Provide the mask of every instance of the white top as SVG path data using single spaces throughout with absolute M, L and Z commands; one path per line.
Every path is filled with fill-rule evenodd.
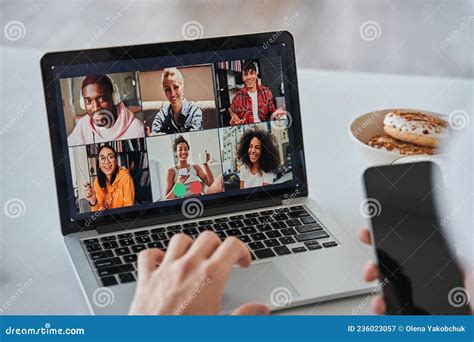
M 258 104 L 257 95 L 257 91 L 253 92 L 248 92 L 249 96 L 250 95 L 252 103 L 252 112 L 253 110 L 254 123 L 258 123 L 261 122 L 258 115 Z
M 253 174 L 250 170 L 246 165 L 242 165 L 240 168 L 240 181 L 244 181 L 244 188 L 249 188 L 261 186 L 265 183 L 270 184 L 272 184 L 275 176 L 273 173 L 267 173 L 262 171 L 261 173 Z

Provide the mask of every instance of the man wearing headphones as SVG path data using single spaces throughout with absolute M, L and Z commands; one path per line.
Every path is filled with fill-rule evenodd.
M 80 104 L 87 114 L 78 121 L 73 131 L 68 137 L 68 144 L 71 146 L 97 143 L 116 140 L 120 140 L 140 138 L 145 136 L 143 123 L 138 119 L 134 115 L 124 104 L 121 100 L 117 85 L 113 81 L 108 75 L 97 75 L 93 76 L 88 76 L 83 80 L 81 89 Z
M 262 122 L 270 120 L 276 120 L 284 117 L 285 113 L 284 107 L 276 109 L 273 100 L 273 96 L 271 90 L 267 87 L 258 84 L 257 71 L 257 65 L 253 62 L 247 62 L 242 69 L 242 76 L 244 87 L 236 93 L 231 102 L 230 113 L 231 116 L 230 125 L 249 124 Z

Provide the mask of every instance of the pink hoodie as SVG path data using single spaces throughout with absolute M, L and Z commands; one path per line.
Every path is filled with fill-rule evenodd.
M 121 102 L 115 106 L 117 110 L 117 120 L 111 128 L 99 128 L 95 126 L 91 117 L 87 115 L 80 119 L 77 123 L 72 132 L 68 137 L 68 146 L 82 145 L 105 142 L 109 141 L 142 138 L 145 136 L 143 123 L 139 119 L 135 118 L 133 113 Z

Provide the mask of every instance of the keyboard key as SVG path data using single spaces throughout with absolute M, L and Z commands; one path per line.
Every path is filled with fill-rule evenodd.
M 253 239 L 251 240 L 255 241 L 265 240 L 268 238 L 264 235 L 266 234 L 260 233 L 256 233 L 249 236 Z
M 124 233 L 116 235 L 118 236 L 118 240 L 119 239 L 131 238 L 132 236 L 132 234 L 130 233 Z
M 210 225 L 214 222 L 211 220 L 203 220 L 198 222 L 199 226 L 205 226 Z
M 125 263 L 132 263 L 137 261 L 137 255 L 135 254 L 128 254 L 130 255 L 126 255 L 122 257 Z
M 302 246 L 298 247 L 292 248 L 292 252 L 294 253 L 298 253 L 306 251 L 306 248 Z
M 231 221 L 228 223 L 229 227 L 234 228 L 239 228 L 244 227 L 244 225 L 242 221 L 238 220 L 234 221 Z
M 292 228 L 284 228 L 286 229 L 281 229 L 280 232 L 285 236 L 289 236 L 297 234 L 297 232 Z
M 119 274 L 119 278 L 121 283 L 123 284 L 124 283 L 134 282 L 135 280 L 135 278 L 133 274 L 131 273 L 122 273 L 124 274 Z
M 164 240 L 161 242 L 163 245 L 165 250 L 168 246 L 170 241 L 170 240 Z
M 93 238 L 91 239 L 83 240 L 83 244 L 88 245 L 94 244 L 98 244 L 99 243 L 99 239 L 97 238 Z
M 307 217 L 303 217 L 300 219 L 303 224 L 309 224 L 318 222 L 314 219 L 314 218 L 310 216 L 305 216 Z
M 313 250 L 322 249 L 322 246 L 318 244 L 310 244 L 312 245 L 307 245 L 307 247 L 309 250 Z
M 138 253 L 143 250 L 147 248 L 146 247 L 145 245 L 136 245 L 131 247 L 132 252 L 137 253 Z
M 149 234 L 149 231 L 147 230 L 140 230 L 142 231 L 138 231 L 134 232 L 135 237 L 136 236 L 140 236 L 147 235 Z
M 104 249 L 108 249 L 117 248 L 119 247 L 117 242 L 115 241 L 109 241 L 107 242 L 103 242 L 102 245 Z
M 226 224 L 228 223 L 216 223 L 212 225 L 214 226 L 213 227 L 216 232 L 222 231 L 227 229 L 230 227 Z
M 105 236 L 100 238 L 100 240 L 101 242 L 114 241 L 116 240 L 116 236 L 112 235 L 108 236 Z
M 227 236 L 225 232 L 224 231 L 220 231 L 216 233 L 218 235 L 221 240 L 225 240 L 225 239 Z
M 291 218 L 300 218 L 306 216 L 310 216 L 310 214 L 305 210 L 301 210 L 303 211 L 293 211 L 287 214 Z
M 109 258 L 114 256 L 113 252 L 110 250 L 107 250 L 98 252 L 91 253 L 89 254 L 91 259 L 94 260 L 96 260 L 104 258 Z
M 174 235 L 175 235 L 181 232 L 179 231 L 170 231 L 166 233 L 168 234 L 167 235 L 170 240 Z
M 301 226 L 296 227 L 296 229 L 299 233 L 303 233 L 313 231 L 321 230 L 322 228 L 319 224 L 315 223 L 317 224 L 312 224 Z
M 134 245 L 135 243 L 133 239 L 132 238 L 129 238 L 125 239 L 119 240 L 119 242 L 122 247 Z
M 257 260 L 256 259 L 255 255 L 251 252 L 250 251 L 251 257 L 252 262 L 253 260 Z
M 303 206 L 299 205 L 298 206 L 294 206 L 289 208 L 290 211 L 296 211 L 303 210 L 304 208 Z
M 141 244 L 146 243 L 147 243 L 151 242 L 151 240 L 150 236 L 146 235 L 142 236 L 139 236 L 135 238 L 136 242 Z
M 183 228 L 193 228 L 198 226 L 199 225 L 195 222 L 190 222 L 192 223 L 187 223 L 183 224 Z
M 265 247 L 262 242 L 250 242 L 252 243 L 248 243 L 248 246 L 253 250 L 265 248 Z
M 245 225 L 250 226 L 259 224 L 259 221 L 255 218 L 247 218 L 249 219 L 244 219 L 243 221 Z
M 238 236 L 242 235 L 242 232 L 237 228 L 235 229 L 230 229 L 226 231 L 227 235 L 230 236 Z
M 201 232 L 208 230 L 210 231 L 214 231 L 214 228 L 210 225 L 204 225 L 206 226 L 202 226 L 198 227 L 198 231 Z
M 234 216 L 230 216 L 229 219 L 232 221 L 236 220 L 240 220 L 244 219 L 244 216 L 242 215 L 232 215 Z
M 295 243 L 296 242 L 291 236 L 287 236 L 285 237 L 279 238 L 279 240 L 282 244 L 286 245 Z
M 157 234 L 152 234 L 151 237 L 153 240 L 154 241 L 160 241 L 165 240 L 167 239 L 167 235 L 166 237 L 165 233 L 155 233 Z
M 195 235 L 199 234 L 199 231 L 195 228 L 184 228 L 182 232 L 188 235 Z
M 118 248 L 114 250 L 116 255 L 119 256 L 125 255 L 127 254 L 131 254 L 131 252 L 129 248 L 127 247 L 121 247 L 123 248 Z
M 263 216 L 269 216 L 273 214 L 275 212 L 272 210 L 264 210 L 266 211 L 261 211 L 260 215 L 261 214 Z
M 226 217 L 220 217 L 222 218 L 218 218 L 214 219 L 214 222 L 217 223 L 223 223 L 228 221 L 230 220 Z
M 297 241 L 302 242 L 304 241 L 317 239 L 329 237 L 329 236 L 325 231 L 321 230 L 317 231 L 309 232 L 305 233 L 296 235 L 295 237 Z
M 270 224 L 258 224 L 257 226 L 256 224 L 256 229 L 261 232 L 269 231 L 273 230 L 273 229 Z
M 245 217 L 248 218 L 254 218 L 259 216 L 261 215 L 257 212 L 252 212 L 254 213 L 249 213 L 245 214 Z
M 151 230 L 150 232 L 154 234 L 158 233 L 162 233 L 166 232 L 166 229 L 164 227 L 161 227 L 152 229 Z
M 100 278 L 101 285 L 105 287 L 110 286 L 112 286 L 118 284 L 118 283 L 115 276 L 105 276 Z
M 114 258 L 105 259 L 101 259 L 94 262 L 96 268 L 101 268 L 118 265 L 122 264 L 122 260 L 118 257 L 112 257 Z
M 276 210 L 274 211 L 278 214 L 281 213 L 285 213 L 289 211 L 289 209 L 285 207 L 281 208 L 279 208 Z
M 240 235 L 242 236 L 238 236 L 238 237 L 242 242 L 247 243 L 251 242 L 251 240 L 249 236 L 245 235 Z
M 291 254 L 291 251 L 287 248 L 289 247 L 283 246 L 278 246 L 273 248 L 275 252 L 279 255 L 284 255 Z
M 333 241 L 329 241 L 331 242 L 326 242 L 322 244 L 325 248 L 327 248 L 337 246 L 337 243 Z
M 163 248 L 163 246 L 160 242 L 152 242 L 147 244 L 147 248 L 161 248 L 159 249 Z
M 258 220 L 259 222 L 264 224 L 274 222 L 274 219 L 270 216 L 262 216 L 264 217 L 259 217 Z
M 133 264 L 122 264 L 122 265 L 107 267 L 98 269 L 98 275 L 101 277 L 116 274 L 128 272 L 131 272 L 135 270 Z
M 277 221 L 279 222 L 274 222 L 269 225 L 273 226 L 271 227 L 275 229 L 279 229 L 286 228 L 287 227 L 286 223 L 282 221 Z
M 91 245 L 86 245 L 86 248 L 88 252 L 96 252 L 102 250 L 102 247 L 98 244 L 89 244 Z
M 240 230 L 244 233 L 242 234 L 253 234 L 258 232 L 258 230 L 254 227 L 245 227 Z
M 307 246 L 315 244 L 319 244 L 319 241 L 315 240 L 311 240 L 313 241 L 307 241 L 303 243 Z
M 264 243 L 266 246 L 267 247 L 272 247 L 279 246 L 280 244 L 278 240 L 276 239 L 268 239 L 270 240 L 265 240 Z
M 181 225 L 177 224 L 179 225 L 171 225 L 166 227 L 167 231 L 180 231 L 182 229 Z
M 282 235 L 278 230 L 275 230 L 267 232 L 264 234 L 269 238 L 271 239 L 281 237 Z
M 288 216 L 286 214 L 282 213 L 281 214 L 275 215 L 272 217 L 277 221 L 283 221 L 288 219 Z
M 286 223 L 288 227 L 295 227 L 301 225 L 300 221 L 298 220 L 300 219 L 291 219 L 284 222 Z
M 275 253 L 269 248 L 265 248 L 267 249 L 254 250 L 254 252 L 255 256 L 259 259 L 262 259 L 271 257 L 275 256 Z

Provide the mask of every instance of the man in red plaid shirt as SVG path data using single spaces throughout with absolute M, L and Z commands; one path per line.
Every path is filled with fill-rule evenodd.
M 244 87 L 236 93 L 232 100 L 230 111 L 231 117 L 230 124 L 234 125 L 255 123 L 279 119 L 285 116 L 284 105 L 280 108 L 276 109 L 273 100 L 273 96 L 269 88 L 258 84 L 257 75 L 257 68 L 255 62 L 250 62 L 244 65 L 242 72 Z

